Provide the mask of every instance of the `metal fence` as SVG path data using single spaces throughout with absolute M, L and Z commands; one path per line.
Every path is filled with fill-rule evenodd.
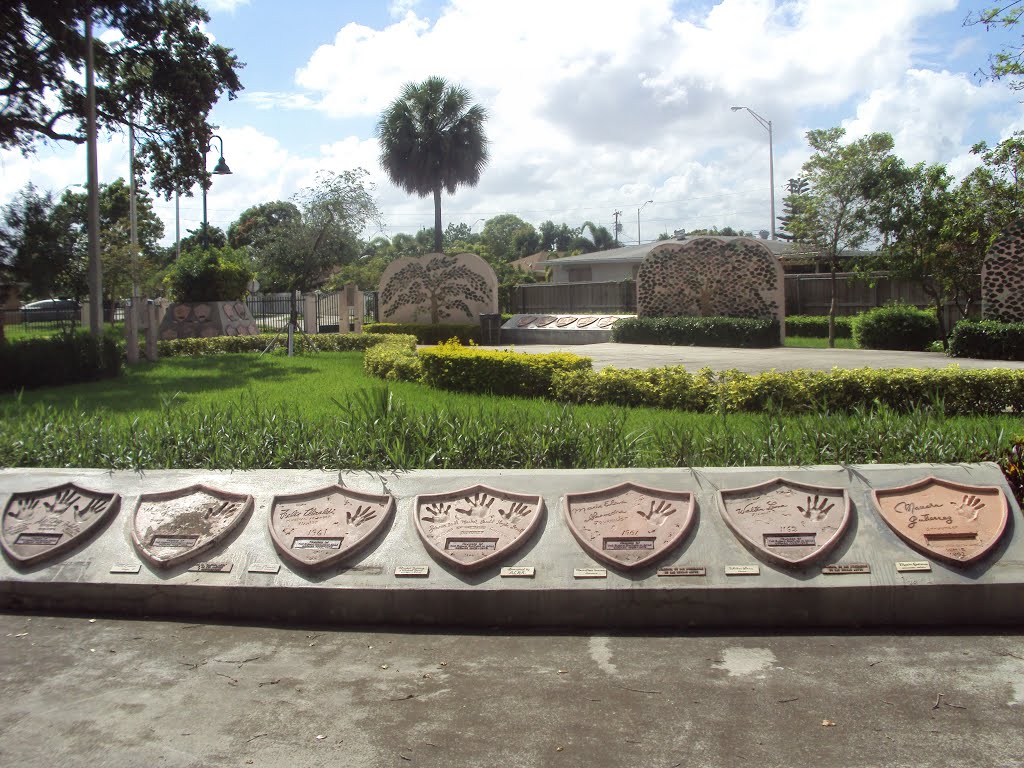
M 292 296 L 289 292 L 251 295 L 246 298 L 246 304 L 261 331 L 275 333 L 284 329 L 288 326 L 292 310 Z M 296 295 L 297 322 L 300 330 L 306 331 L 302 309 L 302 296 Z
M 515 285 L 513 289 L 511 305 L 513 312 L 534 314 L 543 313 L 579 313 L 610 314 L 621 313 L 630 314 L 636 312 L 636 282 L 628 280 L 616 282 L 544 283 Z
M 64 307 L 60 308 L 25 308 L 0 310 L 4 326 L 11 330 L 45 334 L 49 332 L 55 333 L 76 326 L 83 326 L 83 313 L 81 308 Z M 104 324 L 124 322 L 126 304 L 130 304 L 130 300 L 126 299 L 112 303 L 105 303 L 103 320 Z

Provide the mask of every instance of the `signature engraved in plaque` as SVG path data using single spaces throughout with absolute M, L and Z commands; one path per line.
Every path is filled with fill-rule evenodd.
M 836 546 L 848 527 L 852 512 L 849 496 L 844 489 L 814 486 L 783 478 L 778 478 L 754 486 L 720 491 L 718 495 L 719 507 L 725 521 L 743 544 L 755 554 L 777 564 L 788 566 L 802 566 L 820 559 Z
M 544 510 L 543 497 L 495 489 L 482 485 L 448 493 L 420 495 L 414 500 L 413 511 L 417 532 L 430 553 L 439 560 L 460 570 L 473 570 L 500 561 L 526 542 L 540 524 Z
M 143 558 L 156 567 L 167 568 L 195 559 L 220 543 L 234 530 L 247 519 L 253 508 L 253 499 L 250 495 L 231 493 L 203 485 L 194 485 L 179 490 L 141 495 L 133 514 L 131 533 L 134 546 Z
M 896 534 L 916 550 L 950 564 L 961 566 L 975 562 L 989 553 L 1004 533 L 1009 516 L 1009 506 L 1002 489 L 996 486 L 974 486 L 929 477 L 906 486 L 872 491 L 872 498 L 883 519 Z
M 394 498 L 389 495 L 377 495 L 359 492 L 340 485 L 332 485 L 315 491 L 299 494 L 275 496 L 272 503 L 269 525 L 275 548 L 290 563 L 306 569 L 323 569 L 344 562 L 365 549 L 384 531 L 394 512 Z
M 629 482 L 595 491 L 566 494 L 563 499 L 563 511 L 571 532 L 583 548 L 597 560 L 621 569 L 642 567 L 663 558 L 687 536 L 696 518 L 694 496 L 690 492 L 652 488 Z
M 98 492 L 82 488 L 72 483 L 40 490 L 14 493 L 5 507 L 0 525 L 0 541 L 7 556 L 18 565 L 28 565 L 46 560 L 74 548 L 85 541 L 120 509 L 120 495 Z

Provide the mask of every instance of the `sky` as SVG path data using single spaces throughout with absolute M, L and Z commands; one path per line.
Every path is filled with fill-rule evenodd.
M 478 232 L 488 217 L 511 212 L 536 225 L 547 219 L 577 227 L 587 220 L 610 227 L 621 210 L 622 242 L 652 241 L 660 232 L 730 226 L 755 232 L 770 228 L 769 134 L 742 105 L 771 122 L 777 216 L 786 186 L 809 156 L 806 131 L 842 125 L 851 139 L 876 131 L 891 132 L 897 154 L 908 162 L 941 162 L 960 178 L 978 162 L 969 149 L 982 139 L 992 144 L 1024 128 L 1024 106 L 1006 84 L 988 82 L 981 74 L 991 53 L 1021 36 L 962 24 L 986 0 L 725 0 L 706 2 L 571 0 L 395 0 L 388 2 L 337 0 L 204 0 L 211 17 L 205 31 L 246 63 L 239 75 L 245 88 L 235 100 L 222 99 L 210 115 L 233 175 L 214 177 L 208 203 L 210 223 L 225 229 L 248 206 L 288 198 L 315 182 L 317 172 L 365 168 L 383 217 L 383 227 L 364 236 L 414 231 L 433 224 L 432 199 L 410 196 L 390 183 L 379 167 L 375 125 L 405 83 L 437 75 L 464 86 L 487 109 L 490 161 L 478 185 L 442 198 L 442 222 L 466 223 Z M 41 143 L 32 156 L 0 151 L 0 204 L 8 201 L 28 182 L 57 193 L 85 180 L 85 148 Z M 128 153 L 126 136 L 104 136 L 99 157 L 101 182 L 127 175 Z M 181 235 L 202 223 L 201 196 L 180 201 Z M 165 223 L 165 244 L 175 239 L 175 204 L 160 198 L 154 206 Z

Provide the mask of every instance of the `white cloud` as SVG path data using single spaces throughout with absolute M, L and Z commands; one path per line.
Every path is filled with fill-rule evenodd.
M 223 12 L 232 13 L 240 7 L 249 4 L 250 0 L 204 0 L 203 4 L 211 13 L 216 12 Z

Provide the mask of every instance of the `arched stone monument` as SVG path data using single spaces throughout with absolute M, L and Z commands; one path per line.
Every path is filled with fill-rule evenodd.
M 497 280 L 494 270 L 478 255 L 471 253 L 452 255 L 434 253 L 418 258 L 403 257 L 391 263 L 384 271 L 379 286 L 380 322 L 450 324 L 475 322 L 481 314 L 498 312 Z
M 716 316 L 776 319 L 783 334 L 785 311 L 784 275 L 779 258 L 762 244 L 752 238 L 738 238 L 726 241 L 711 237 L 700 237 L 684 242 L 670 242 L 654 247 L 641 264 L 637 279 L 637 312 L 639 317 Z
M 984 318 L 1007 322 L 1024 322 L 1024 219 L 1020 219 L 1002 232 L 989 249 L 984 260 L 981 274 L 982 290 L 982 314 Z

